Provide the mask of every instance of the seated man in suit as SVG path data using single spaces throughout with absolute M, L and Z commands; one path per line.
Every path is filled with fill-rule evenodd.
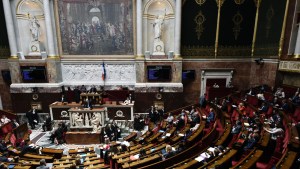
M 262 113 L 267 113 L 268 109 L 268 106 L 263 102 L 261 106 L 261 108 L 257 109 Z
M 63 103 L 66 102 L 67 102 L 67 100 L 64 94 L 62 94 L 61 99 L 59 101 Z
M 25 140 L 25 142 L 24 146 L 23 146 L 21 151 L 20 156 L 22 156 L 27 153 L 31 152 L 32 153 L 38 153 L 39 147 L 36 147 L 38 146 L 32 144 L 31 142 L 30 144 L 30 140 Z

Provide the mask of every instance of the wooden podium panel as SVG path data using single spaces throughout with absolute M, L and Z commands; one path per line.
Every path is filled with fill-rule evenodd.
M 100 142 L 100 133 L 83 132 L 67 132 L 65 137 L 67 144 L 85 144 L 83 145 L 90 144 L 99 144 Z

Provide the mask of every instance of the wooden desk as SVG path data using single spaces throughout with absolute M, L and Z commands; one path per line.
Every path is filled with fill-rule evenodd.
M 121 166 L 125 169 L 126 168 L 136 168 L 142 165 L 146 165 L 153 162 L 161 160 L 161 156 L 157 154 L 154 155 L 147 158 L 142 159 L 132 162 L 129 164 L 127 163 Z
M 130 141 L 136 137 L 137 136 L 137 132 L 131 132 L 129 135 L 123 138 L 124 141 Z
M 113 157 L 111 158 L 116 160 L 120 158 L 124 158 L 130 156 L 130 155 L 134 155 L 138 153 L 139 153 L 139 151 L 141 150 L 137 149 L 136 150 L 128 152 L 128 151 L 122 154 L 118 154 L 113 156 Z M 144 148 L 146 150 L 153 147 L 155 145 L 153 144 L 149 144 L 141 148 Z
M 230 149 L 232 150 L 229 150 L 229 152 L 224 154 L 220 156 L 216 159 L 215 160 L 213 163 L 214 164 L 209 165 L 208 168 L 215 168 L 217 166 L 222 166 L 220 165 L 224 164 L 230 160 L 237 152 L 238 151 L 234 149 Z
M 296 159 L 297 155 L 297 153 L 293 151 L 287 151 L 286 155 L 281 158 L 276 165 L 276 168 L 280 169 L 284 169 L 291 168 L 293 164 Z
M 87 150 L 83 148 L 73 149 L 71 149 L 67 152 L 70 154 L 74 154 L 87 153 L 86 156 L 87 157 L 91 157 L 98 156 L 94 153 L 90 153 L 93 152 L 94 152 L 94 148 L 93 147 L 89 147 L 91 148 L 87 148 L 89 149 Z
M 202 132 L 205 126 L 205 121 L 202 120 L 198 129 L 193 133 L 192 134 L 187 140 L 187 142 L 192 142 L 196 140 L 196 138 L 198 138 Z
M 180 132 L 180 133 L 175 136 L 174 135 L 171 139 L 171 142 L 174 143 L 178 142 L 178 141 L 183 137 L 179 135 L 185 135 L 188 130 L 190 130 L 190 124 L 186 124 L 183 130 L 181 131 Z M 200 129 L 200 126 L 199 127 Z
M 102 161 L 101 163 L 100 158 L 99 160 L 89 161 L 84 162 L 83 164 L 84 166 L 95 165 L 105 163 Z
M 28 154 L 28 153 L 24 155 L 24 157 L 32 159 L 40 159 L 38 160 L 43 159 L 44 159 L 48 162 L 52 162 L 54 158 L 53 156 L 45 155 L 30 154 Z
M 99 108 L 103 108 L 107 110 L 105 114 L 105 118 L 109 118 L 111 119 L 123 121 L 128 120 L 134 120 L 133 113 L 134 104 L 123 105 L 107 104 L 99 105 L 101 104 L 96 104 L 95 106 L 94 104 L 92 111 Z M 74 103 L 76 102 L 68 103 L 55 102 L 49 105 L 50 115 L 52 120 L 60 120 L 69 121 L 70 119 L 69 115 L 69 110 L 75 110 L 71 108 L 79 108 L 83 110 L 81 103 Z M 119 112 L 117 115 L 118 110 L 119 111 L 123 112 L 121 116 Z
M 73 107 L 81 107 L 81 105 L 82 104 L 73 102 L 71 103 L 67 103 L 55 102 L 49 105 L 49 107 L 51 120 L 69 120 L 69 115 L 68 110 Z
M 226 140 L 230 134 L 232 125 L 230 125 L 232 124 L 228 122 L 227 121 L 226 126 L 224 130 L 226 130 L 224 132 L 217 141 L 215 145 L 217 146 L 222 145 L 223 145 Z
M 56 159 L 60 159 L 61 158 L 63 154 L 63 150 L 61 149 L 46 148 L 43 148 L 41 151 L 43 154 L 54 155 L 54 156 Z
M 256 150 L 254 154 L 249 157 L 242 165 L 237 166 L 237 168 L 241 168 L 245 169 L 252 168 L 256 163 L 262 155 L 263 153 L 263 151 L 261 150 Z
M 67 132 L 65 138 L 67 143 L 70 144 L 81 144 L 85 145 L 90 144 L 97 144 L 101 143 L 101 138 L 100 140 L 101 133 L 82 132 Z
M 256 150 L 256 148 L 253 148 L 253 149 L 247 156 L 242 159 L 241 159 L 233 166 L 230 168 L 232 169 L 236 168 L 244 163 L 250 158 L 252 157 Z
M 154 142 L 157 138 L 163 134 L 162 132 L 158 132 L 152 136 L 151 137 L 146 139 L 145 141 L 149 143 L 152 142 Z

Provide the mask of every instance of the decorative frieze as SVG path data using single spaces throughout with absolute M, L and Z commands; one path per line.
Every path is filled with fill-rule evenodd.
M 134 84 L 135 82 L 135 68 L 134 64 L 104 64 L 104 69 L 102 63 L 98 63 L 100 64 L 62 64 L 62 71 L 63 81 L 65 84 L 70 83 L 81 83 L 85 81 L 97 83 L 116 84 L 120 85 L 125 84 Z M 104 75 L 104 70 L 106 75 L 105 82 L 102 78 L 103 73 Z
M 296 72 L 300 73 L 300 61 L 280 61 L 279 66 L 279 71 L 295 72 Z

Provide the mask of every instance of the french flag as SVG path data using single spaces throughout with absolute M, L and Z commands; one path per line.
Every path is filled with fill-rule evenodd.
M 106 71 L 105 66 L 103 61 L 102 66 L 103 71 L 102 74 L 102 80 L 104 81 L 106 77 Z

